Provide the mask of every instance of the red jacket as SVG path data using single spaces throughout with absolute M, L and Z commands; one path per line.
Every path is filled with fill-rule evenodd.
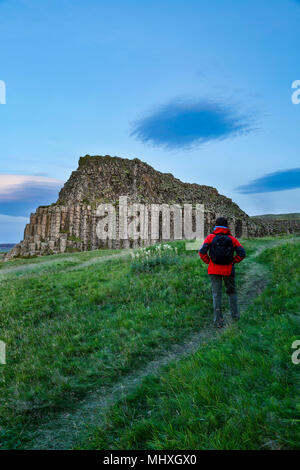
M 236 238 L 231 235 L 229 228 L 221 227 L 215 227 L 213 233 L 209 235 L 204 241 L 203 245 L 199 251 L 199 254 L 203 262 L 209 265 L 208 268 L 208 274 L 214 274 L 226 276 L 231 276 L 233 269 L 233 265 L 240 262 L 245 258 L 246 254 L 244 249 L 240 243 Z M 232 241 L 234 249 L 236 253 L 232 263 L 228 265 L 220 265 L 213 263 L 211 259 L 208 254 L 213 238 L 214 239 L 215 235 L 220 233 L 228 234 Z

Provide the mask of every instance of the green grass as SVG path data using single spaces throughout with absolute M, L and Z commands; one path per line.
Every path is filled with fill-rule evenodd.
M 99 257 L 101 257 L 119 253 L 122 250 L 103 249 L 99 250 L 83 252 L 77 252 L 52 255 L 46 255 L 37 257 L 27 258 L 17 258 L 11 261 L 0 263 L 0 272 L 2 270 L 13 269 L 19 266 L 23 266 L 35 264 L 43 264 L 43 265 L 47 263 L 51 264 L 55 261 L 63 262 L 62 261 L 72 260 L 78 263 Z
M 0 303 L 1 307 L 0 323 L 1 339 L 7 343 L 7 366 L 0 366 L 0 388 L 2 440 L 0 446 L 4 448 L 21 446 L 26 434 L 23 430 L 33 428 L 37 422 L 46 421 L 57 411 L 69 409 L 88 392 L 100 386 L 109 386 L 121 376 L 140 367 L 172 345 L 182 341 L 190 332 L 200 330 L 210 319 L 210 300 L 205 266 L 201 264 L 194 253 L 187 252 L 181 256 L 181 262 L 157 267 L 151 272 L 133 273 L 130 259 L 122 258 L 94 264 L 68 271 L 81 261 L 88 261 L 95 253 L 83 253 L 70 256 L 60 255 L 43 258 L 52 261 L 39 267 L 40 259 L 32 266 L 32 260 L 19 260 L 4 264 L 5 269 L 19 266 L 22 270 L 8 273 L 1 279 Z M 27 263 L 31 268 L 24 272 L 23 268 Z
M 101 261 L 100 257 L 118 253 L 114 250 L 56 255 L 26 260 L 22 259 L 0 264 L 0 339 L 7 343 L 7 365 L 0 365 L 0 449 L 24 447 L 37 425 L 49 422 L 61 411 L 71 412 L 88 393 L 112 385 L 121 378 L 142 369 L 151 360 L 161 356 L 173 345 L 180 344 L 193 333 L 211 324 L 212 317 L 210 285 L 205 266 L 194 252 L 185 252 L 180 243 L 175 243 L 178 252 L 165 258 L 139 262 L 124 257 Z M 238 325 L 228 330 L 219 341 L 208 346 L 194 355 L 167 368 L 157 377 L 150 377 L 131 395 L 110 409 L 102 427 L 91 428 L 77 447 L 84 448 L 158 448 L 225 448 L 296 447 L 296 430 L 298 382 L 296 375 L 297 370 L 290 360 L 292 340 L 299 339 L 299 265 L 300 246 L 295 253 L 289 245 L 262 254 L 261 261 L 269 266 L 273 277 L 267 291 L 258 299 Z M 244 242 L 250 258 L 238 267 L 238 284 L 243 285 L 257 248 L 270 246 L 279 239 L 266 238 Z
M 264 219 L 277 220 L 296 220 L 300 219 L 300 213 L 290 213 L 286 214 L 268 214 L 253 216 L 255 219 L 255 217 Z
M 110 409 L 103 424 L 90 430 L 89 437 L 82 440 L 77 448 L 90 449 L 298 449 L 300 442 L 299 366 L 294 365 L 291 360 L 291 343 L 300 337 L 300 262 L 300 242 L 295 245 L 285 245 L 267 250 L 260 255 L 259 261 L 270 268 L 271 282 L 264 292 L 249 308 L 239 323 L 227 330 L 220 340 L 206 346 L 190 357 L 166 367 L 160 375 L 147 378 L 134 393 L 120 401 Z M 250 252 L 260 241 L 250 241 L 247 248 Z

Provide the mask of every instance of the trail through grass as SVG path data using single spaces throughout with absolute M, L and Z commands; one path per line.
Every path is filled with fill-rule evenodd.
M 30 443 L 30 448 L 59 449 L 67 449 L 72 447 L 80 435 L 83 435 L 88 427 L 96 425 L 103 420 L 106 412 L 111 406 L 134 390 L 149 375 L 158 374 L 163 366 L 180 359 L 193 353 L 208 342 L 215 340 L 223 334 L 225 330 L 216 330 L 211 324 L 194 333 L 181 344 L 177 344 L 171 347 L 170 350 L 151 361 L 144 367 L 124 377 L 111 387 L 100 389 L 90 395 L 82 401 L 74 412 L 61 414 L 51 421 L 46 423 L 35 432 Z M 268 281 L 267 268 L 256 261 L 257 256 L 265 249 L 266 244 L 263 240 L 255 249 L 254 253 L 250 254 L 247 270 L 240 290 L 241 308 L 243 312 L 254 297 L 264 290 Z M 282 243 L 281 239 L 267 244 L 273 246 Z M 230 325 L 230 320 L 227 315 L 225 324 Z
M 190 355 L 218 338 L 222 334 L 211 327 L 212 320 L 210 287 L 205 268 L 195 254 L 181 252 L 181 263 L 155 269 L 150 273 L 132 274 L 125 252 L 114 253 L 99 259 L 91 253 L 73 258 L 73 254 L 63 259 L 58 256 L 50 263 L 24 275 L 22 264 L 14 267 L 15 271 L 5 274 L 15 281 L 0 298 L 2 309 L 1 325 L 6 335 L 1 334 L 7 342 L 13 369 L 3 374 L 1 422 L 2 428 L 2 445 L 0 432 L 0 448 L 29 448 L 60 449 L 71 448 L 80 439 L 92 447 L 101 445 L 98 439 L 85 439 L 92 428 L 98 428 L 100 422 L 105 427 L 106 417 L 120 399 L 122 403 L 150 376 L 160 376 L 166 365 Z M 293 239 L 267 239 L 247 241 L 248 260 L 238 270 L 242 310 L 246 309 L 256 295 L 264 290 L 268 279 L 267 270 L 256 258 L 268 246 L 294 241 Z
M 137 370 L 206 324 L 210 308 L 206 293 L 207 280 L 204 267 L 195 262 L 195 255 L 183 255 L 180 265 L 157 266 L 151 273 L 134 274 L 130 262 L 123 253 L 110 256 L 103 262 L 90 262 L 97 252 L 77 254 L 75 264 L 68 257 L 59 263 L 59 256 L 54 257 L 54 263 L 46 264 L 36 272 L 25 272 L 17 260 L 18 270 L 6 274 L 1 283 L 0 300 L 1 311 L 0 320 L 1 339 L 7 344 L 7 364 L 0 369 L 0 447 L 5 448 L 23 447 L 28 435 L 39 425 L 46 423 L 61 411 L 72 412 L 86 395 L 94 390 L 111 386 L 132 371 Z M 15 262 L 5 264 L 7 268 L 15 268 Z
M 299 394 L 300 380 L 299 367 L 291 362 L 291 345 L 300 335 L 299 289 L 300 279 L 299 257 L 300 253 L 300 242 L 298 237 L 293 244 L 277 241 L 269 244 L 270 248 L 263 250 L 262 244 L 254 254 L 249 245 L 251 255 L 250 281 L 259 263 L 270 270 L 257 271 L 270 279 L 267 287 L 246 310 L 240 321 L 227 330 L 219 341 L 209 342 L 188 357 L 171 363 L 157 374 L 145 378 L 133 392 L 124 396 L 109 409 L 97 426 L 91 426 L 88 434 L 82 435 L 77 448 L 100 449 L 291 449 L 300 449 L 300 409 Z

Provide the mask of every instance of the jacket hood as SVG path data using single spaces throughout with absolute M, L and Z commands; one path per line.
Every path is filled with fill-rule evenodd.
M 228 227 L 216 226 L 213 231 L 214 234 L 218 234 L 222 233 L 227 235 L 231 235 L 230 229 Z

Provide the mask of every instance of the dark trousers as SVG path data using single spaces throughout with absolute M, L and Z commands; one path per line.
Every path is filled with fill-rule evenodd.
M 212 290 L 213 302 L 214 310 L 214 323 L 223 323 L 222 304 L 222 281 L 224 280 L 226 291 L 229 297 L 231 314 L 233 319 L 238 319 L 239 315 L 237 301 L 237 293 L 234 273 L 229 276 L 215 275 L 210 275 Z

